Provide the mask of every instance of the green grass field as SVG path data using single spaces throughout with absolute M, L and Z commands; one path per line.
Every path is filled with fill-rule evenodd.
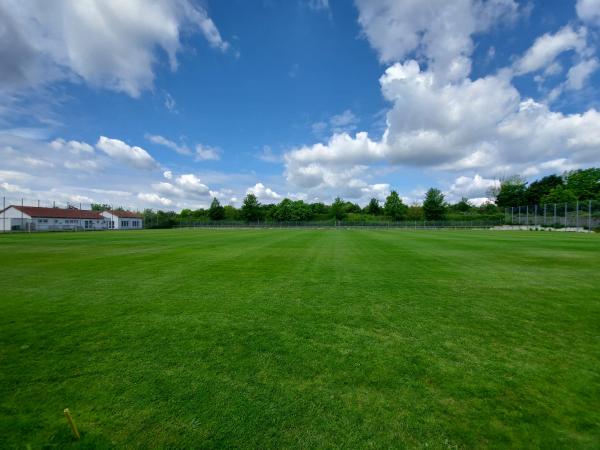
M 598 448 L 600 444 L 600 235 L 564 233 L 465 231 L 326 230 L 198 230 L 0 235 L 0 448 L 123 448 L 200 448 L 223 447 L 280 448 L 476 448 L 487 447 Z M 62 411 L 69 407 L 82 433 L 82 441 L 74 443 Z

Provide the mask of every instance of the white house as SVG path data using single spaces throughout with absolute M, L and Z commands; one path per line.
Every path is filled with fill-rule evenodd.
M 109 210 L 101 213 L 107 223 L 107 229 L 120 229 L 122 230 L 143 229 L 143 220 L 142 216 L 136 213 L 128 211 L 121 211 Z
M 65 209 L 61 208 L 35 207 L 26 206 L 11 205 L 0 212 L 0 231 L 47 231 L 70 230 L 105 230 L 107 226 L 105 218 L 98 211 L 81 210 L 74 208 Z

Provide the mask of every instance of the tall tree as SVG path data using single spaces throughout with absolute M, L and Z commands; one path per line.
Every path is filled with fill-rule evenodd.
M 225 214 L 224 208 L 220 205 L 220 203 L 216 197 L 212 199 L 212 201 L 210 206 L 208 215 L 211 220 L 221 220 L 224 218 Z
M 574 192 L 563 185 L 559 185 L 552 189 L 549 193 L 545 195 L 540 199 L 540 203 L 544 204 L 565 203 L 576 202 L 578 198 L 577 197 Z
M 384 210 L 385 214 L 391 218 L 396 221 L 400 220 L 405 219 L 408 211 L 408 206 L 403 203 L 397 192 L 394 189 L 387 197 L 384 206 Z
M 243 219 L 249 222 L 252 221 L 256 221 L 260 219 L 261 213 L 261 206 L 254 194 L 250 193 L 245 197 L 243 204 L 241 208 L 241 215 Z
M 457 211 L 465 213 L 466 212 L 470 211 L 473 207 L 473 206 L 466 197 L 462 197 L 460 201 L 451 207 Z
M 425 199 L 423 203 L 423 209 L 424 215 L 426 220 L 442 220 L 445 215 L 446 207 L 443 193 L 438 189 L 432 188 L 427 191 Z
M 567 174 L 566 188 L 573 192 L 579 200 L 589 200 L 600 199 L 600 168 L 591 168 L 587 169 L 574 171 Z
M 331 206 L 331 212 L 333 216 L 336 220 L 342 220 L 345 216 L 346 212 L 346 205 L 344 201 L 339 197 L 337 197 L 334 201 Z
M 555 188 L 563 185 L 563 178 L 557 175 L 549 175 L 533 182 L 527 187 L 526 194 L 527 204 L 540 204 L 542 197 L 547 195 Z M 515 204 L 510 206 L 516 206 Z
M 523 205 L 527 203 L 526 193 L 527 189 L 527 183 L 521 176 L 513 176 L 501 181 L 500 187 L 495 192 L 491 192 L 491 196 L 495 196 L 496 205 L 500 207 L 510 207 Z
M 369 203 L 365 209 L 368 214 L 374 215 L 376 216 L 381 214 L 382 210 L 381 206 L 379 204 L 379 200 L 375 198 L 372 198 Z

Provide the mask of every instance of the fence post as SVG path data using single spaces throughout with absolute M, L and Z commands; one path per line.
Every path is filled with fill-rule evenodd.
M 576 204 L 576 227 L 579 227 L 579 202 L 577 199 Z
M 529 226 L 529 209 L 527 204 L 526 209 L 526 225 Z
M 514 225 L 514 207 L 511 207 L 511 225 Z
M 568 225 L 567 219 L 568 207 L 568 202 L 565 202 L 565 218 L 564 220 L 565 224 L 564 224 L 566 229 Z
M 557 224 L 557 206 L 555 202 L 554 205 L 554 215 L 553 226 L 555 227 Z
M 590 199 L 588 202 L 588 230 L 591 231 L 591 218 L 592 202 Z
M 547 225 L 547 206 L 548 205 L 544 204 L 544 225 Z
M 537 226 L 537 205 L 538 204 L 534 205 L 534 226 Z

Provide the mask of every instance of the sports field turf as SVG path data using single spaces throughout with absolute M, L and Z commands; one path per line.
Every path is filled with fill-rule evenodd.
M 516 447 L 533 448 L 597 448 L 600 444 L 600 235 L 532 232 L 327 230 L 188 230 L 0 235 L 0 448 L 126 447 L 161 448 L 241 447 L 264 448 Z M 82 441 L 74 444 L 62 410 L 68 406 L 82 433 Z

